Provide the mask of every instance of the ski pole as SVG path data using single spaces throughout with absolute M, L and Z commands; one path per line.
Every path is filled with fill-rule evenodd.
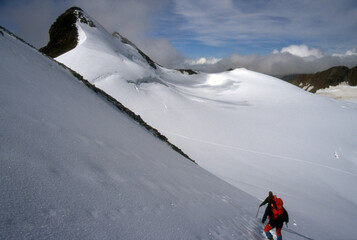
M 256 215 L 256 219 L 258 217 L 258 213 L 259 213 L 260 206 L 259 205 L 258 210 Z

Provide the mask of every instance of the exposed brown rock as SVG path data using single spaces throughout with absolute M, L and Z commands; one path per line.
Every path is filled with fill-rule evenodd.
M 330 86 L 336 86 L 343 82 L 345 82 L 352 86 L 357 86 L 357 66 L 350 69 L 346 67 L 342 66 L 334 67 L 327 70 L 313 74 L 303 74 L 297 75 L 287 81 L 308 91 L 314 93 L 318 90 L 327 88 Z
M 72 7 L 59 16 L 56 20 L 52 25 L 49 31 L 49 36 L 50 40 L 46 46 L 40 49 L 40 51 L 49 56 L 53 58 L 57 57 L 73 49 L 77 46 L 78 40 L 78 33 L 75 23 L 76 25 L 77 19 L 81 22 L 85 23 L 92 27 L 95 27 L 94 23 L 86 18 L 83 13 L 82 9 L 76 7 Z

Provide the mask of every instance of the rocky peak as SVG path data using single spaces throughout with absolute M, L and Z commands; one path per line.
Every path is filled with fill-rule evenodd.
M 79 21 L 83 23 L 87 24 L 92 27 L 95 27 L 95 25 L 91 19 L 85 14 L 83 10 L 77 7 L 72 7 L 59 16 L 56 20 L 52 25 L 49 31 L 49 40 L 48 44 L 44 47 L 39 50 L 49 56 L 55 58 L 73 49 L 77 46 L 78 40 L 78 32 L 76 26 L 76 22 Z

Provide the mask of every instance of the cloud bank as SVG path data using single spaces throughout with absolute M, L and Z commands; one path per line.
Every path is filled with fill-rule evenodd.
M 326 55 L 321 49 L 311 48 L 305 45 L 290 45 L 292 46 L 285 47 L 280 50 L 275 50 L 266 56 L 254 55 L 243 56 L 235 53 L 226 58 L 224 58 L 214 61 L 206 61 L 202 59 L 198 61 L 185 61 L 182 67 L 189 68 L 205 72 L 218 72 L 225 71 L 232 68 L 238 68 L 243 67 L 255 71 L 276 76 L 303 73 L 313 73 L 325 70 L 334 66 L 343 66 L 352 67 L 357 66 L 357 49 L 352 49 L 347 51 L 343 54 L 338 54 Z
M 308 46 L 304 45 L 290 45 L 292 46 L 285 47 L 280 50 L 282 51 L 275 50 L 272 52 L 276 54 L 279 53 L 289 53 L 292 55 L 304 58 L 309 57 L 320 58 L 324 56 L 324 54 L 322 50 L 321 49 L 313 48 L 309 48 Z

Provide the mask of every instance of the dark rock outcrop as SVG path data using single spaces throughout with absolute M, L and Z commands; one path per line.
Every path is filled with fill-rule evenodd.
M 152 68 L 157 69 L 156 63 L 148 56 L 143 52 L 133 43 L 129 40 L 117 32 L 112 33 L 113 37 L 118 38 L 123 43 L 131 46 L 136 49 L 141 56 L 145 59 Z
M 191 69 L 177 69 L 175 70 L 179 71 L 184 74 L 185 73 L 190 74 L 188 75 L 192 75 L 199 74 L 197 72 Z
M 55 58 L 73 49 L 77 46 L 78 42 L 78 32 L 76 26 L 77 19 L 78 20 L 83 23 L 87 24 L 92 27 L 95 27 L 94 23 L 89 19 L 84 16 L 83 10 L 77 7 L 72 7 L 59 16 L 56 20 L 52 25 L 49 31 L 49 40 L 48 44 L 44 47 L 40 49 L 41 52 L 53 58 Z
M 337 67 L 333 67 L 327 70 L 313 74 L 303 74 L 297 75 L 289 79 L 284 79 L 287 81 L 308 91 L 314 93 L 318 90 L 327 88 L 331 86 L 336 86 L 344 82 L 352 86 L 357 86 L 357 66 L 350 69 L 348 67 L 340 66 Z

